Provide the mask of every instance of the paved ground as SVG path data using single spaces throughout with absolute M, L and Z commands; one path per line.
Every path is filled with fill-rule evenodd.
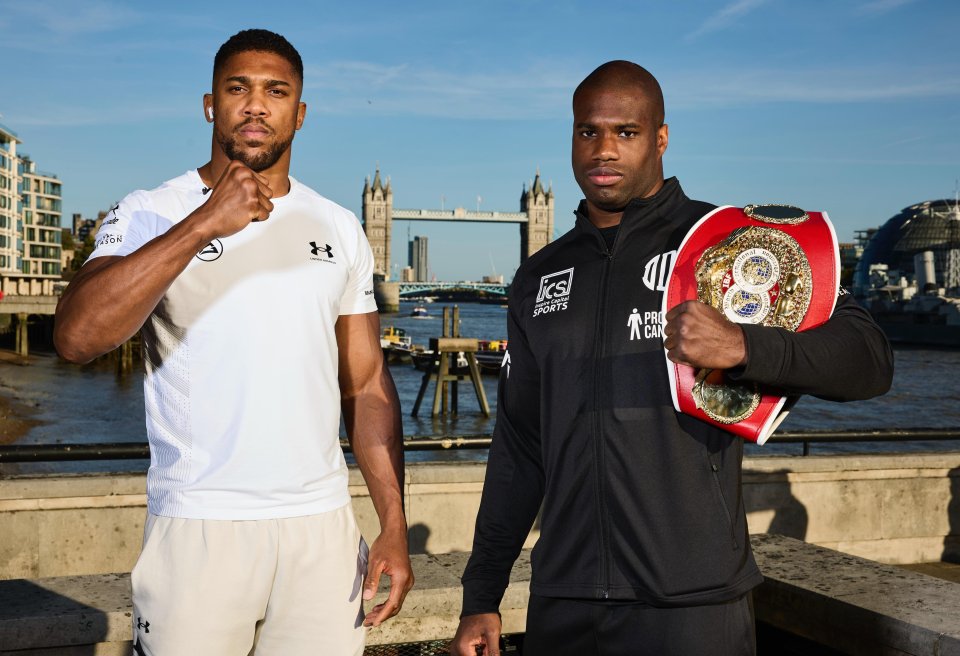
M 956 563 L 938 562 L 931 562 L 927 563 L 920 563 L 907 565 L 903 565 L 904 568 L 946 580 L 960 583 L 960 564 Z

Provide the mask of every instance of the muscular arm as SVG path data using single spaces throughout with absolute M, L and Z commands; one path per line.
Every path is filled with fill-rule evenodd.
M 254 217 L 267 217 L 273 208 L 265 178 L 238 162 L 231 162 L 225 169 L 206 203 L 168 230 L 129 255 L 122 257 L 100 257 L 89 261 L 69 284 L 57 307 L 54 334 L 55 347 L 64 358 L 73 362 L 84 363 L 117 347 L 137 332 L 172 283 L 201 249 L 214 238 L 233 234 L 249 224 Z
M 868 313 L 848 294 L 842 294 L 830 320 L 817 327 L 801 332 L 762 326 L 733 324 L 714 309 L 696 301 L 687 301 L 671 309 L 666 315 L 665 346 L 672 361 L 700 368 L 725 369 L 732 380 L 755 382 L 775 387 L 789 394 L 809 394 L 832 400 L 845 401 L 865 399 L 885 393 L 890 387 L 893 371 L 893 356 L 887 339 Z
M 375 626 L 398 613 L 405 597 L 414 582 L 408 551 L 406 522 L 403 506 L 403 452 L 399 402 L 392 378 L 386 366 L 379 341 L 379 319 L 376 311 L 371 313 L 341 316 L 335 325 L 339 352 L 339 374 L 343 417 L 353 452 L 369 491 L 381 525 L 381 532 L 371 546 L 367 575 L 364 587 L 364 599 L 372 599 L 378 587 L 380 576 L 386 573 L 391 579 L 391 587 L 388 599 L 371 610 L 365 618 L 365 625 Z
M 510 572 L 528 534 L 542 502 L 545 482 L 540 445 L 540 378 L 536 362 L 515 316 L 514 298 L 511 293 L 511 307 L 508 320 L 509 363 L 502 366 L 498 397 L 497 419 L 488 460 L 482 496 L 477 518 L 472 552 L 463 576 L 463 606 L 460 625 L 451 646 L 452 656 L 475 656 L 477 647 L 484 647 L 483 656 L 497 656 L 501 626 L 498 609 L 509 582 Z
M 861 400 L 884 394 L 890 388 L 893 374 L 893 354 L 886 337 L 867 312 L 847 293 L 839 298 L 833 316 L 822 325 L 807 331 L 796 333 L 781 329 L 744 326 L 743 331 L 746 339 L 747 361 L 743 369 L 731 371 L 731 379 L 756 382 L 781 389 L 791 394 L 809 394 L 830 400 L 843 401 Z

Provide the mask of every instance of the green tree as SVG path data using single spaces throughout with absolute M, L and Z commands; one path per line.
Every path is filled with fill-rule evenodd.
M 71 269 L 74 271 L 78 271 L 88 258 L 94 249 L 94 234 L 89 234 L 84 240 L 82 246 L 76 251 L 75 256 L 71 263 Z

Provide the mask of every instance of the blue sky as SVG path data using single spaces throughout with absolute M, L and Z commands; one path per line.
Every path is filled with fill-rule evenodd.
M 569 167 L 572 89 L 591 69 L 610 59 L 632 59 L 651 70 L 664 87 L 671 140 L 665 159 L 665 174 L 678 176 L 689 196 L 723 205 L 782 201 L 830 213 L 841 240 L 851 240 L 855 230 L 877 226 L 912 202 L 953 196 L 960 169 L 960 4 L 952 0 L 762 0 L 646 2 L 314 2 L 159 2 L 0 0 L 0 59 L 3 63 L 0 122 L 16 132 L 39 167 L 63 179 L 64 214 L 94 215 L 135 188 L 150 188 L 209 159 L 209 128 L 201 114 L 200 96 L 209 89 L 213 54 L 226 37 L 245 27 L 264 27 L 285 34 L 304 56 L 307 121 L 294 142 L 292 175 L 359 214 L 363 181 L 377 166 L 393 180 L 395 208 L 466 207 L 516 212 L 523 184 L 539 169 L 556 193 L 557 234 L 569 229 L 580 194 Z M 519 261 L 518 227 L 413 223 L 410 232 L 429 236 L 431 268 L 439 279 L 476 279 L 493 271 L 511 276 Z M 407 222 L 394 224 L 394 263 L 405 266 Z

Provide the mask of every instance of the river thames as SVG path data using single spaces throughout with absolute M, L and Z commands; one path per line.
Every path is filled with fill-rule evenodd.
M 29 366 L 0 363 L 0 394 L 34 410 L 31 417 L 40 422 L 15 443 L 40 444 L 145 441 L 142 377 L 139 373 L 117 378 L 111 366 L 100 364 L 81 366 L 66 364 L 50 353 L 35 354 Z M 960 350 L 897 349 L 894 383 L 890 392 L 881 398 L 853 403 L 835 403 L 803 397 L 780 427 L 783 431 L 912 428 L 955 428 L 960 426 Z M 391 369 L 400 396 L 405 436 L 475 435 L 492 433 L 493 417 L 483 418 L 470 383 L 460 384 L 459 416 L 431 419 L 432 384 L 417 419 L 409 416 L 423 376 L 409 364 L 392 364 Z M 505 308 L 495 304 L 461 303 L 460 307 L 461 335 L 483 339 L 506 339 Z M 402 328 L 420 345 L 441 334 L 442 303 L 427 304 L 429 319 L 409 317 L 413 303 L 403 302 L 400 313 L 381 315 L 381 325 Z M 960 442 L 904 442 L 896 443 L 812 444 L 812 453 L 960 450 Z M 58 464 L 0 465 L 0 474 L 60 471 L 126 471 L 146 468 L 146 461 Z M 800 445 L 775 444 L 775 435 L 766 446 L 748 445 L 747 454 L 791 455 L 800 453 Z M 407 454 L 409 459 L 485 458 L 485 451 Z M 482 377 L 492 413 L 496 407 L 496 376 Z

